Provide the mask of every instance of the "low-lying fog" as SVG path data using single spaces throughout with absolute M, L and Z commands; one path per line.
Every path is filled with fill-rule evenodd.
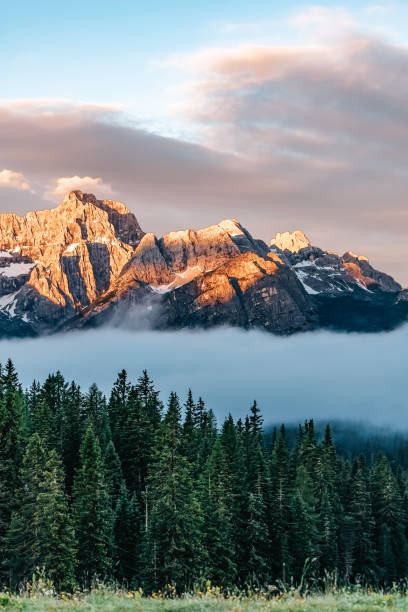
M 184 401 L 187 388 L 191 387 L 195 396 L 201 395 L 221 420 L 230 411 L 235 417 L 244 416 L 255 397 L 262 408 L 266 422 L 296 421 L 311 417 L 318 419 L 355 419 L 377 424 L 386 423 L 396 429 L 408 426 L 408 326 L 390 333 L 366 335 L 317 332 L 282 338 L 261 332 L 247 332 L 231 329 L 208 331 L 157 332 L 110 329 L 73 333 L 38 339 L 0 341 L 0 361 L 4 362 L 10 355 L 17 366 L 23 386 L 28 386 L 34 378 L 41 380 L 49 373 L 60 369 L 67 379 L 75 378 L 85 390 L 93 381 L 107 393 L 119 370 L 125 367 L 135 380 L 145 367 L 166 399 L 171 390 L 176 390 Z

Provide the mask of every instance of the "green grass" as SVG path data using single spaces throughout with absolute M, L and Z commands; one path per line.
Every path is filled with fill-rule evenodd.
M 37 593 L 27 596 L 0 595 L 0 610 L 24 610 L 36 612 L 67 611 L 139 612 L 170 612 L 174 611 L 195 612 L 259 612 L 263 611 L 318 612 L 338 611 L 343 612 L 374 612 L 380 610 L 408 610 L 408 596 L 401 593 L 369 593 L 362 591 L 333 593 L 301 597 L 294 594 L 270 598 L 260 595 L 249 597 L 236 597 L 224 598 L 213 589 L 207 593 L 201 595 L 187 596 L 178 599 L 141 597 L 139 593 L 114 592 L 107 590 L 98 590 L 88 594 L 65 598 L 59 598 Z

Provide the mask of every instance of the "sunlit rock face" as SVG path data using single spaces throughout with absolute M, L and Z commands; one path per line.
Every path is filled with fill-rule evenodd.
M 185 284 L 194 278 L 206 272 L 217 269 L 222 264 L 232 259 L 241 253 L 249 251 L 262 255 L 268 251 L 267 246 L 261 241 L 255 241 L 245 229 L 234 219 L 229 219 L 200 230 L 186 230 L 168 233 L 159 239 L 153 234 L 149 233 L 145 235 L 136 249 L 133 256 L 125 266 L 117 282 L 118 287 L 123 287 L 135 280 L 150 284 L 154 291 L 161 293 L 165 293 Z
M 270 245 L 271 247 L 275 247 L 281 251 L 288 251 L 291 253 L 298 253 L 300 250 L 312 246 L 309 240 L 301 230 L 296 230 L 293 232 L 289 232 L 277 233 L 274 239 L 271 240 Z
M 402 287 L 390 276 L 373 268 L 366 257 L 357 255 L 350 251 L 347 251 L 342 257 L 342 264 L 350 276 L 354 278 L 368 289 L 372 291 L 395 292 L 401 291 Z
M 276 234 L 269 246 L 251 236 L 236 219 L 227 219 L 203 229 L 172 232 L 161 237 L 142 231 L 135 217 L 123 203 L 107 200 L 97 200 L 94 195 L 73 190 L 55 209 L 29 213 L 23 217 L 13 214 L 0 214 L 0 336 L 33 334 L 109 323 L 122 324 L 132 312 L 132 324 L 163 328 L 232 325 L 247 328 L 257 327 L 282 334 L 319 327 L 370 330 L 391 328 L 406 318 L 408 301 L 400 286 L 389 276 L 374 269 L 364 257 L 348 252 L 342 256 L 313 246 L 301 230 Z
M 252 252 L 248 251 L 237 256 L 212 271 L 199 275 L 192 281 L 166 296 L 165 304 L 168 324 L 178 327 L 193 326 L 233 325 L 248 328 L 259 327 L 276 333 L 285 334 L 302 330 L 311 329 L 316 326 L 317 320 L 315 309 L 293 272 L 276 254 L 271 252 L 262 257 Z
M 90 194 L 75 191 L 70 193 L 55 209 L 30 212 L 24 217 L 6 213 L 0 215 L 0 274 L 0 306 L 3 315 L 13 320 L 14 325 L 18 319 L 35 330 L 51 330 L 62 321 L 97 299 L 120 273 L 131 256 L 143 233 L 134 215 L 121 203 L 108 200 L 100 201 Z

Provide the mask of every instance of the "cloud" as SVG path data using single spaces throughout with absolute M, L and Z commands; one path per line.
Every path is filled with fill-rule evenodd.
M 11 188 L 24 191 L 30 190 L 30 184 L 27 182 L 22 173 L 7 169 L 0 170 L 0 187 L 4 187 Z
M 322 37 L 322 34 L 332 34 L 346 29 L 350 29 L 356 27 L 356 22 L 348 11 L 341 7 L 335 7 L 331 8 L 318 5 L 314 5 L 297 12 L 291 17 L 287 21 L 290 26 L 303 30 L 312 28 L 315 34 Z
M 97 177 L 134 211 L 143 229 L 160 234 L 188 227 L 199 228 L 235 216 L 254 235 L 268 241 L 279 231 L 302 228 L 315 244 L 341 253 L 349 249 L 367 255 L 374 265 L 395 275 L 404 285 L 408 282 L 406 267 L 408 218 L 406 205 L 408 148 L 406 92 L 407 86 L 406 51 L 372 39 L 353 37 L 347 44 L 304 48 L 251 46 L 203 51 L 195 69 L 196 85 L 185 90 L 190 98 L 183 111 L 199 144 L 153 134 L 136 126 L 121 110 L 100 105 L 76 105 L 55 101 L 30 101 L 0 106 L 0 167 L 20 169 L 38 194 L 55 189 L 57 177 Z M 45 206 L 41 195 L 3 187 L 0 196 L 0 210 L 23 212 Z M 197 58 L 190 57 L 192 71 Z
M 190 386 L 196 398 L 201 395 L 209 407 L 215 410 L 219 423 L 230 411 L 235 418 L 244 416 L 256 397 L 265 419 L 265 423 L 300 422 L 311 417 L 324 421 L 346 419 L 386 425 L 398 430 L 408 428 L 406 358 L 408 327 L 385 334 L 337 334 L 325 332 L 304 333 L 287 338 L 276 337 L 265 332 L 247 332 L 235 329 L 196 331 L 162 332 L 101 329 L 27 340 L 0 341 L 2 359 L 13 358 L 25 388 L 35 379 L 43 381 L 48 374 L 60 369 L 68 380 L 76 379 L 84 392 L 95 381 L 106 394 L 110 389 L 118 371 L 125 368 L 134 382 L 145 367 L 161 392 L 161 398 L 165 401 L 171 391 L 178 391 L 183 401 Z
M 59 202 L 68 192 L 75 190 L 80 190 L 84 192 L 92 193 L 99 197 L 106 199 L 112 199 L 113 194 L 111 186 L 103 182 L 99 177 L 95 178 L 88 176 L 81 177 L 76 175 L 71 177 L 60 177 L 56 179 L 54 187 L 49 189 L 44 195 L 45 198 L 51 200 Z
M 201 142 L 212 149 L 230 154 L 257 167 L 258 172 L 277 179 L 270 205 L 277 203 L 284 215 L 298 220 L 291 227 L 310 225 L 310 232 L 316 236 L 317 228 L 321 238 L 333 236 L 335 226 L 349 236 L 350 242 L 359 232 L 371 256 L 388 257 L 391 249 L 395 263 L 394 273 L 407 282 L 405 266 L 408 250 L 401 242 L 400 232 L 408 232 L 408 216 L 406 207 L 408 148 L 408 49 L 354 31 L 347 15 L 316 7 L 296 17 L 295 24 L 321 26 L 321 22 L 336 20 L 344 27 L 343 34 L 317 44 L 282 47 L 271 45 L 244 45 L 222 49 L 208 48 L 186 56 L 172 56 L 169 60 L 174 67 L 187 66 L 186 74 L 194 74 L 195 81 L 183 85 L 184 102 L 176 110 L 195 126 Z M 391 245 L 391 233 L 398 241 L 399 247 Z

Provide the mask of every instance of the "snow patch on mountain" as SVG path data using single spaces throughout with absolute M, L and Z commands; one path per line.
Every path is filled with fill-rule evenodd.
M 27 263 L 21 263 L 13 262 L 8 266 L 0 269 L 0 275 L 8 277 L 15 277 L 27 274 L 29 274 L 36 263 L 31 262 Z

